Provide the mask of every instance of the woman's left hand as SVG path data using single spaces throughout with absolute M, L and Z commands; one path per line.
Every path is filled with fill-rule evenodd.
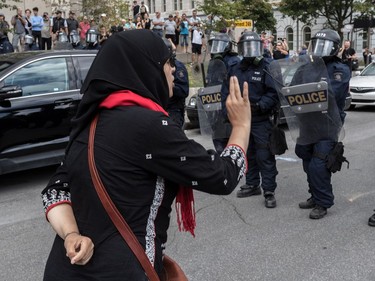
M 66 256 L 70 258 L 71 264 L 82 265 L 83 265 L 87 264 L 93 255 L 94 249 L 94 245 L 92 241 L 89 237 L 83 236 L 77 233 L 73 233 L 69 235 L 68 235 L 65 239 L 64 245 L 66 250 Z

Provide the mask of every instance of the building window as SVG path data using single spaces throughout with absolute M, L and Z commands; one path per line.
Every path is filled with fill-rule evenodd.
M 191 2 L 191 8 L 194 9 L 195 7 L 195 1 L 193 0 Z
M 183 0 L 180 0 L 180 10 L 184 9 L 183 8 Z
M 289 50 L 293 50 L 293 39 L 294 41 L 293 29 L 290 27 L 288 27 L 286 31 L 287 38 L 288 44 L 288 46 Z
M 180 0 L 174 0 L 174 9 L 175 11 L 178 10 L 178 1 Z
M 311 39 L 311 28 L 309 27 L 305 27 L 303 30 L 303 44 L 306 44 L 304 45 L 309 46 L 309 43 Z
M 149 11 L 146 12 L 151 13 L 152 13 L 152 5 L 150 4 L 152 4 L 151 0 L 148 0 L 147 3 L 147 4 Z
M 368 38 L 368 34 L 367 30 L 363 29 L 362 34 L 362 48 L 364 49 L 368 47 L 367 44 Z
M 166 0 L 163 0 L 163 12 L 167 11 L 166 10 Z

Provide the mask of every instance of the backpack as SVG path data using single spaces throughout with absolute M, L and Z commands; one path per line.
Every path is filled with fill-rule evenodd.
M 145 6 L 141 6 L 140 9 L 140 13 L 146 13 L 146 7 Z
M 181 20 L 180 26 L 183 30 L 185 27 L 185 23 L 182 21 Z

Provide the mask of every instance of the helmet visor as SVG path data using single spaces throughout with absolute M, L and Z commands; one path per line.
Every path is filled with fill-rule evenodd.
M 261 42 L 259 41 L 244 41 L 238 43 L 238 53 L 240 56 L 247 57 L 255 57 L 262 56 L 263 54 L 263 46 Z
M 217 54 L 224 53 L 226 49 L 229 44 L 229 42 L 227 41 L 214 40 L 210 40 L 209 43 L 210 49 L 210 53 L 213 54 Z
M 86 37 L 86 42 L 89 43 L 95 43 L 97 40 L 98 35 L 97 34 L 95 31 L 91 30 L 89 30 L 88 32 L 87 30 Z
M 335 45 L 335 43 L 329 40 L 319 39 L 321 38 L 314 38 L 316 39 L 312 39 L 310 44 L 308 52 L 309 54 L 321 57 L 335 55 L 337 48 Z

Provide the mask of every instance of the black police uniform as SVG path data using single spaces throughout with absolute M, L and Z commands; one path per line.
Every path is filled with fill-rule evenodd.
M 307 179 L 309 187 L 309 192 L 311 193 L 314 204 L 326 208 L 330 208 L 334 203 L 334 198 L 331 181 L 331 173 L 327 167 L 325 158 L 331 151 L 334 147 L 338 139 L 339 129 L 336 124 L 331 124 L 326 128 L 324 122 L 316 122 L 316 124 L 303 124 L 303 120 L 300 125 L 305 127 L 301 129 L 301 135 L 303 138 L 303 129 L 310 130 L 314 128 L 317 130 L 326 130 L 328 133 L 325 138 L 313 143 L 305 145 L 297 144 L 295 148 L 296 155 L 303 160 L 303 167 L 304 171 L 307 175 Z M 337 109 L 342 123 L 343 123 L 346 115 L 344 111 L 346 96 L 349 89 L 350 70 L 347 65 L 342 63 L 341 59 L 335 56 L 323 57 L 327 70 L 329 85 L 330 97 L 335 99 L 334 103 L 330 102 L 328 115 L 336 114 Z M 315 73 L 310 71 L 311 75 L 299 79 L 298 84 L 303 83 L 316 82 L 316 78 L 314 74 L 318 75 L 318 71 Z M 297 81 L 292 81 L 293 85 Z
M 183 63 L 175 59 L 176 69 L 174 75 L 174 79 L 173 96 L 169 100 L 167 107 L 167 111 L 172 119 L 182 128 L 184 124 L 185 106 L 185 100 L 189 94 L 189 82 L 187 69 Z
M 243 83 L 247 82 L 249 86 L 249 97 L 252 107 L 252 117 L 250 139 L 249 146 L 247 151 L 248 169 L 246 176 L 246 184 L 253 187 L 259 186 L 262 178 L 262 187 L 265 193 L 269 192 L 273 193 L 276 188 L 276 177 L 278 173 L 276 166 L 275 156 L 271 154 L 269 147 L 270 136 L 272 127 L 270 117 L 278 103 L 278 95 L 272 79 L 264 70 L 268 69 L 271 59 L 261 57 L 257 58 L 245 58 L 240 62 L 229 65 L 228 73 L 228 77 L 237 76 L 242 93 L 243 87 Z M 222 102 L 223 112 L 226 114 L 225 102 L 229 94 L 229 79 L 223 83 L 221 92 L 222 96 Z
M 217 153 L 221 154 L 225 148 L 228 142 L 229 138 L 228 138 L 224 136 L 229 136 L 231 132 L 231 124 L 228 122 L 226 117 L 221 114 L 220 114 L 216 125 L 214 129 L 213 127 L 213 133 L 212 138 L 215 149 Z M 226 55 L 216 57 L 216 58 L 213 59 L 220 59 L 223 61 L 228 73 L 229 66 L 232 66 L 237 64 L 241 61 L 237 54 L 231 53 L 224 54 Z

